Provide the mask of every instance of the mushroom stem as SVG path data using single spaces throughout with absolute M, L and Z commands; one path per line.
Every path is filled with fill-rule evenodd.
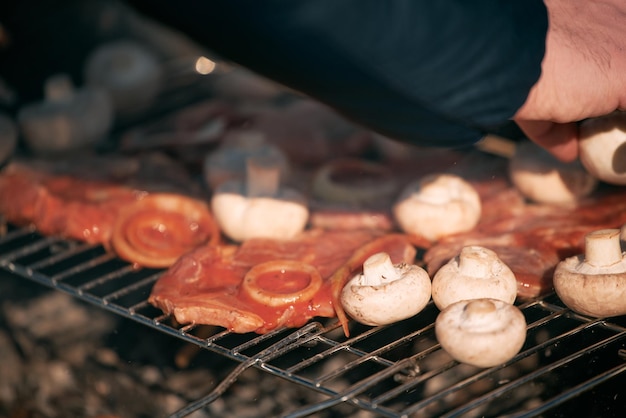
M 620 229 L 603 229 L 587 234 L 585 240 L 585 262 L 594 266 L 610 266 L 622 261 L 622 254 L 620 244 Z
M 486 278 L 491 276 L 491 270 L 490 253 L 486 252 L 482 247 L 472 246 L 465 246 L 461 251 L 459 255 L 459 273 L 471 277 Z
M 269 197 L 274 197 L 278 192 L 280 184 L 280 169 L 273 158 L 254 157 L 256 158 L 249 158 L 246 163 L 247 171 L 246 193 L 248 197 L 258 197 L 262 196 Z
M 468 330 L 473 330 L 473 332 L 481 332 L 486 333 L 491 332 L 502 327 L 500 321 L 495 320 L 499 315 L 497 311 L 498 309 L 493 299 L 485 298 L 468 300 L 467 303 L 461 313 L 461 319 L 460 328 Z
M 466 306 L 464 310 L 465 315 L 469 316 L 487 314 L 495 311 L 496 307 L 493 302 L 487 299 L 476 299 L 469 302 Z
M 257 151 L 261 149 L 265 146 L 266 142 L 265 136 L 261 132 L 251 131 L 243 131 L 236 136 L 234 141 L 236 147 L 247 150 L 252 151 Z
M 364 262 L 362 279 L 360 284 L 366 286 L 374 286 L 393 281 L 397 279 L 399 275 L 390 258 L 389 254 L 382 252 L 381 253 L 377 253 L 371 256 Z
M 44 90 L 46 101 L 58 103 L 69 102 L 74 96 L 74 87 L 70 78 L 67 74 L 58 74 L 51 77 L 45 82 Z

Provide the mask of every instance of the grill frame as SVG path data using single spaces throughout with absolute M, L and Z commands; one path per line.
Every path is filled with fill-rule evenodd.
M 351 323 L 352 336 L 346 339 L 336 319 L 312 321 L 300 329 L 279 330 L 263 335 L 250 334 L 240 335 L 215 327 L 173 324 L 171 318 L 147 303 L 149 291 L 160 275 L 161 270 L 135 269 L 102 247 L 57 237 L 43 237 L 32 228 L 7 225 L 7 232 L 0 237 L 0 267 L 11 274 L 69 294 L 91 304 L 237 362 L 238 366 L 208 394 L 175 413 L 172 417 L 184 417 L 219 398 L 245 369 L 254 367 L 323 395 L 324 400 L 287 413 L 289 417 L 308 416 L 345 402 L 385 417 L 424 416 L 469 416 L 493 406 L 495 399 L 513 398 L 529 387 L 533 396 L 516 400 L 518 406 L 504 408 L 498 415 L 515 417 L 536 416 L 547 413 L 615 378 L 626 377 L 626 316 L 609 320 L 585 318 L 568 310 L 553 293 L 519 305 L 527 318 L 529 338 L 519 354 L 505 365 L 459 373 L 463 365 L 447 360 L 433 366 L 428 363 L 442 351 L 433 336 L 434 321 L 437 311 L 432 303 L 417 317 L 386 327 L 366 327 Z M 571 383 L 535 402 L 534 386 L 541 388 L 554 375 L 571 376 L 562 371 L 580 364 L 601 369 L 578 381 Z M 467 389 L 490 382 L 491 386 L 462 403 L 446 406 L 445 401 Z M 444 385 L 436 392 L 424 396 L 429 385 L 446 374 L 455 374 L 457 381 Z M 534 357 L 541 357 L 536 369 L 519 370 L 515 367 Z M 571 340 L 581 345 L 580 339 L 590 340 L 570 353 L 567 342 Z M 323 365 L 339 361 L 338 367 L 323 371 Z M 501 378 L 502 373 L 516 371 L 511 378 Z M 605 366 L 596 364 L 600 358 L 611 363 Z M 549 354 L 564 349 L 564 354 Z M 293 362 L 294 351 L 298 360 Z

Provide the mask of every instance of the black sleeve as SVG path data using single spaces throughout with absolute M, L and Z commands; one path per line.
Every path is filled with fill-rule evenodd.
M 205 1 L 133 0 L 136 7 L 180 29 L 222 56 L 327 104 L 354 121 L 390 137 L 423 145 L 460 146 L 474 143 L 485 133 L 504 125 L 524 102 L 530 89 L 540 76 L 547 28 L 547 12 L 542 0 L 221 0 Z

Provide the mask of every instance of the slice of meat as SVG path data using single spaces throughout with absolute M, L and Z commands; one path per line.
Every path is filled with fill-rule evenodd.
M 197 195 L 192 187 L 185 186 L 192 184 L 186 171 L 159 154 L 150 154 L 139 159 L 111 158 L 109 166 L 102 157 L 87 156 L 75 164 L 62 160 L 55 161 L 33 160 L 10 163 L 0 174 L 0 212 L 7 221 L 19 225 L 33 225 L 43 235 L 58 235 L 108 247 L 118 218 L 121 213 L 129 215 L 127 208 L 135 210 L 139 204 L 144 210 L 151 202 L 161 202 L 161 206 L 170 206 L 169 210 L 158 216 L 152 211 L 153 224 L 146 226 L 147 215 L 143 216 L 144 231 L 150 228 L 164 230 L 164 218 L 173 219 L 172 212 L 198 207 L 198 210 L 190 210 L 194 215 L 178 216 L 192 221 L 190 227 L 213 237 L 220 235 L 205 204 L 186 195 Z M 161 234 L 160 246 L 170 246 L 168 240 L 174 236 L 180 237 L 182 230 L 169 229 L 169 234 Z M 205 242 L 203 237 L 186 246 L 188 250 L 196 242 Z M 195 202 L 184 205 L 170 202 Z M 146 264 L 131 257 L 129 261 Z M 144 204 L 140 204 L 147 196 L 152 196 Z M 127 251 L 120 255 L 128 255 Z M 190 234 L 196 236 L 203 234 Z
M 493 236 L 474 233 L 468 233 L 443 240 L 434 245 L 425 253 L 424 258 L 429 274 L 433 277 L 440 267 L 459 254 L 462 248 L 469 245 L 479 245 L 493 250 L 500 258 L 515 274 L 518 286 L 518 297 L 527 298 L 540 295 L 550 289 L 551 278 L 551 271 L 558 262 L 559 258 L 555 251 L 549 248 L 540 250 L 530 247 L 521 235 L 513 233 L 501 234 Z
M 522 203 L 514 196 L 518 193 L 514 190 L 508 190 L 487 200 L 484 204 L 491 208 L 492 216 L 484 217 L 474 231 L 445 238 L 436 243 L 425 252 L 424 259 L 431 277 L 445 263 L 458 254 L 464 245 L 479 245 L 492 249 L 514 272 L 518 281 L 518 296 L 522 298 L 533 298 L 552 290 L 552 273 L 558 262 L 567 257 L 583 252 L 585 235 L 595 230 L 607 228 L 620 228 L 626 221 L 626 189 L 606 186 L 602 188 L 596 193 L 573 208 Z
M 32 224 L 44 235 L 59 235 L 92 243 L 108 244 L 115 218 L 121 208 L 139 199 L 144 194 L 126 187 L 110 183 L 97 181 L 88 181 L 73 177 L 58 175 L 50 175 L 45 172 L 32 169 L 25 165 L 17 163 L 13 163 L 5 168 L 0 176 L 0 211 L 8 221 L 19 225 Z
M 312 202 L 309 222 L 312 227 L 324 229 L 345 230 L 349 230 L 368 229 L 384 231 L 392 231 L 395 226 L 390 210 L 361 210 L 346 208 L 317 207 Z
M 40 183 L 40 175 L 36 172 L 28 169 L 18 164 L 12 163 L 5 167 L 0 176 L 0 213 L 9 221 L 19 225 L 27 224 L 33 221 L 40 210 L 40 199 L 44 198 L 46 194 L 45 188 Z
M 280 327 L 300 327 L 313 317 L 334 317 L 338 308 L 338 291 L 348 278 L 361 268 L 363 260 L 376 252 L 387 251 L 395 262 L 413 262 L 416 253 L 406 236 L 400 234 L 380 235 L 366 231 L 332 231 L 310 230 L 291 240 L 251 239 L 238 246 L 203 246 L 183 256 L 158 279 L 148 300 L 167 314 L 172 314 L 178 322 L 217 325 L 238 333 L 252 332 L 265 333 Z M 250 297 L 242 287 L 244 277 L 253 267 L 278 260 L 289 260 L 301 262 L 316 269 L 324 282 L 311 298 L 279 306 L 270 306 Z M 270 286 L 280 293 L 281 285 L 293 293 L 292 283 L 273 282 Z

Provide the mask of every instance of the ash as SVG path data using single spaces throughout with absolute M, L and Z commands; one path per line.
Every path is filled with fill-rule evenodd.
M 3 273 L 0 277 L 0 416 L 10 418 L 51 418 L 84 417 L 103 418 L 166 417 L 207 394 L 236 367 L 236 363 L 204 350 L 195 350 L 186 343 L 83 302 L 63 293 Z M 239 377 L 224 395 L 203 409 L 188 416 L 193 418 L 214 417 L 260 417 L 279 416 L 323 399 L 320 395 L 256 369 L 249 369 Z M 347 404 L 342 404 L 335 409 L 322 412 L 317 417 L 368 417 L 373 415 Z

